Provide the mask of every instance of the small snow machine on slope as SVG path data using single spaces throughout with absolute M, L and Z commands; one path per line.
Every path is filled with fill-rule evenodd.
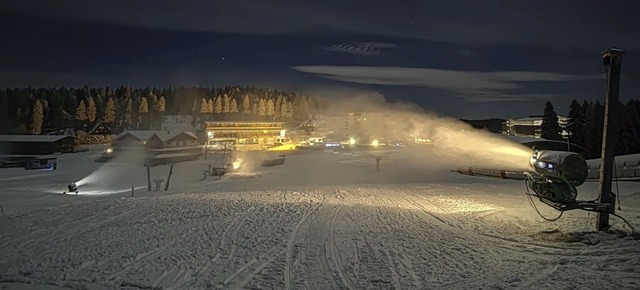
M 67 186 L 68 188 L 68 192 L 71 193 L 75 193 L 77 196 L 78 192 L 78 188 L 76 184 L 74 183 L 72 183 Z M 67 194 L 66 190 L 64 193 L 63 191 L 63 194 Z

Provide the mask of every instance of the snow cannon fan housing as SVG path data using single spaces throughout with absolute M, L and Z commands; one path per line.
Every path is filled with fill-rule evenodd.
M 555 202 L 563 202 L 576 200 L 577 192 L 575 187 L 584 183 L 587 177 L 588 171 L 588 166 L 584 158 L 579 154 L 573 152 L 557 151 L 543 151 L 536 151 L 530 159 L 530 165 L 533 171 L 537 173 L 543 177 L 544 182 L 538 182 L 531 186 L 537 194 Z
M 550 179 L 557 178 L 562 179 L 574 186 L 578 186 L 584 183 L 587 177 L 588 171 L 588 166 L 584 158 L 579 154 L 571 152 L 557 151 L 539 151 L 534 153 L 530 160 L 530 165 L 534 171 Z

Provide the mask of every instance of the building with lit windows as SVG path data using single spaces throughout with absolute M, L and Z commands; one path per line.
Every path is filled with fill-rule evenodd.
M 211 150 L 262 150 L 279 142 L 285 137 L 284 122 L 254 121 L 205 121 L 204 126 L 207 138 L 207 148 Z
M 502 133 L 508 135 L 522 137 L 528 137 L 541 138 L 541 130 L 542 120 L 543 116 L 530 116 L 525 118 L 513 119 L 508 119 L 502 123 Z M 558 122 L 562 130 L 562 136 L 566 138 L 568 132 L 566 129 L 570 119 L 567 117 L 558 115 Z

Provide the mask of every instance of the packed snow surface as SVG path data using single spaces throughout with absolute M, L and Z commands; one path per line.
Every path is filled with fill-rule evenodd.
M 520 181 L 478 178 L 451 173 L 455 166 L 423 149 L 415 149 L 340 153 L 315 151 L 287 155 L 284 166 L 260 167 L 258 160 L 270 157 L 244 154 L 242 169 L 219 179 L 201 174 L 209 165 L 218 166 L 220 156 L 211 154 L 205 159 L 175 164 L 168 191 L 147 191 L 146 167 L 120 162 L 94 163 L 98 150 L 60 156 L 58 170 L 36 171 L 20 169 L 0 169 L 0 205 L 3 211 L 0 221 L 0 289 L 379 289 L 567 289 L 640 289 L 640 240 L 625 235 L 631 231 L 619 219 L 612 217 L 613 230 L 607 233 L 594 231 L 595 214 L 578 211 L 567 212 L 557 223 L 546 222 L 534 212 L 524 194 L 526 186 Z M 618 212 L 633 224 L 640 222 L 640 186 L 634 183 L 618 183 L 616 189 L 620 195 L 622 210 Z M 579 187 L 581 199 L 594 198 L 598 183 L 588 183 Z M 151 179 L 167 179 L 168 165 L 150 168 Z M 79 183 L 79 194 L 61 195 L 69 182 Z M 558 213 L 538 202 L 540 212 L 553 218 Z M 380 171 L 376 170 L 375 156 L 381 156 Z

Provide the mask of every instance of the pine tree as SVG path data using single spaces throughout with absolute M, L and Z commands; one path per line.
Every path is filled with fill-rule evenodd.
M 103 116 L 103 122 L 107 123 L 109 124 L 114 122 L 116 117 L 116 108 L 115 103 L 113 97 L 109 97 L 109 98 L 106 103 L 105 108 L 105 112 Z
M 541 132 L 541 138 L 551 140 L 562 140 L 561 129 L 558 123 L 558 117 L 555 111 L 551 102 L 547 101 L 545 105 L 543 119 L 542 117 Z
M 635 104 L 638 101 L 630 100 L 627 104 L 622 107 L 622 115 L 619 128 L 619 135 L 616 154 L 620 155 L 627 154 L 636 154 L 636 148 L 640 142 L 640 136 L 638 132 L 638 124 L 640 124 L 640 116 Z
M 258 115 L 259 114 L 258 103 L 256 103 L 254 102 L 252 110 L 252 112 L 254 115 Z
M 192 111 L 192 115 L 193 114 L 197 113 L 198 105 L 198 98 L 195 98 L 194 101 L 192 109 L 191 113 Z
M 306 97 L 304 96 L 300 96 L 298 100 L 296 108 L 295 107 L 296 118 L 302 120 L 307 120 L 309 117 L 310 111 L 309 104 Z
M 214 102 L 214 113 L 222 113 L 223 110 L 222 105 L 222 98 L 221 96 L 217 96 Z
M 148 116 L 149 108 L 147 98 L 143 97 L 140 100 L 138 111 L 139 112 L 138 127 L 146 127 L 147 120 Z
M 158 100 L 156 95 L 152 93 L 151 93 L 148 100 L 149 100 L 149 106 L 151 107 L 150 111 L 155 111 L 156 105 Z
M 87 109 L 83 99 L 81 100 L 76 110 L 75 114 L 76 120 L 81 121 L 86 121 L 88 117 L 87 114 Z
M 569 133 L 569 140 L 570 142 L 584 147 L 585 143 L 584 129 L 585 121 L 585 116 L 584 111 L 581 105 L 574 99 L 570 105 L 569 118 L 570 120 L 567 129 Z
M 604 121 L 604 107 L 599 101 L 595 101 L 593 108 L 594 119 L 593 117 L 592 137 L 594 142 L 594 150 L 598 156 L 601 156 L 602 144 L 603 135 Z
M 243 100 L 243 113 L 247 113 L 251 112 L 251 108 L 249 96 L 248 95 L 244 95 Z
M 284 97 L 280 94 L 279 94 L 275 102 L 274 111 L 274 116 L 276 120 L 281 120 L 282 118 L 281 113 L 281 109 L 283 98 Z
M 88 98 L 87 115 L 87 119 L 90 123 L 94 123 L 96 119 L 97 115 L 97 110 L 96 105 L 93 99 L 93 97 L 89 96 Z
M 155 110 L 158 112 L 164 113 L 166 109 L 166 103 L 164 96 L 161 96 L 157 103 L 156 102 Z
M 141 113 L 148 113 L 149 111 L 148 106 L 149 108 L 147 98 L 143 97 L 142 97 L 140 101 L 139 108 L 138 112 Z
M 267 111 L 267 107 L 266 102 L 262 97 L 258 103 L 258 115 L 261 116 L 265 116 Z
M 208 103 L 205 99 L 206 98 L 201 98 L 201 104 L 200 113 L 208 113 L 210 112 L 209 108 Z
M 223 97 L 223 101 L 222 112 L 225 113 L 229 113 L 230 111 L 230 99 L 228 95 L 226 94 L 225 93 Z
M 286 102 L 286 113 L 285 118 L 287 118 L 287 120 L 291 120 L 293 118 L 294 112 L 293 106 L 292 102 L 288 101 L 290 102 Z
M 230 112 L 231 113 L 237 113 L 238 111 L 238 107 L 237 102 L 235 97 L 231 97 Z
M 266 111 L 266 115 L 269 116 L 274 116 L 275 114 L 275 105 L 273 99 L 268 99 L 267 104 Z
M 127 128 L 129 129 L 133 123 L 132 110 L 133 112 L 133 102 L 131 98 L 127 98 L 125 101 L 125 110 L 124 124 L 125 122 Z
M 597 110 L 599 111 L 601 109 L 596 109 L 596 106 L 602 106 L 598 104 L 600 103 L 595 104 L 591 102 L 584 101 L 582 105 L 585 116 L 585 124 L 583 132 L 583 135 L 585 139 L 585 147 L 589 152 L 590 156 L 586 158 L 598 158 L 602 152 L 600 151 L 602 140 L 602 129 L 599 124 L 602 118 Z
M 287 103 L 288 103 L 286 98 L 283 98 L 280 107 L 275 108 L 281 113 L 279 113 L 280 117 L 283 121 L 288 121 L 287 118 Z
M 214 111 L 214 103 L 212 99 L 210 97 L 207 102 L 208 112 L 209 113 L 213 113 Z
M 30 132 L 35 135 L 40 134 L 44 116 L 43 113 L 43 108 L 42 104 L 40 100 L 36 100 L 33 107 L 32 120 L 30 127 Z

